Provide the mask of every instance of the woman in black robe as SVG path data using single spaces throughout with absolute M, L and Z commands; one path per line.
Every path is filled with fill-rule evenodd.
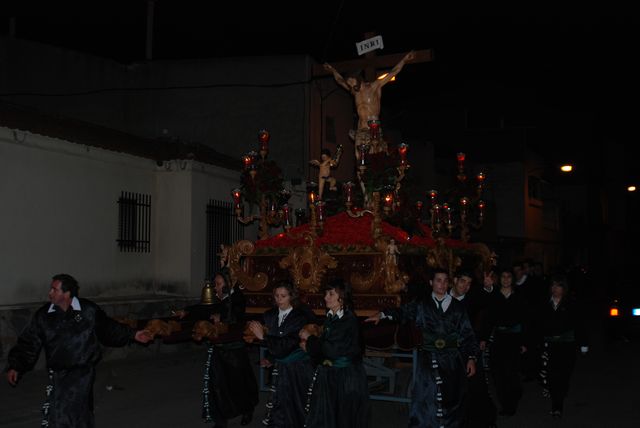
M 490 369 L 495 384 L 496 394 L 501 408 L 500 415 L 511 416 L 515 414 L 522 395 L 522 383 L 520 378 L 521 354 L 527 351 L 528 333 L 527 329 L 529 325 L 527 306 L 522 294 L 514 289 L 513 273 L 509 270 L 503 270 L 500 274 L 500 292 L 489 312 L 490 325 L 493 332 L 490 338 Z
M 588 349 L 586 342 L 586 332 L 582 310 L 576 301 L 569 298 L 567 281 L 563 276 L 557 275 L 552 278 L 550 299 L 537 311 L 535 322 L 543 343 L 541 377 L 545 392 L 551 397 L 551 415 L 556 418 L 562 417 L 563 404 L 568 392 L 570 379 L 575 365 L 578 346 L 581 352 L 586 353 Z
M 358 320 L 353 311 L 350 288 L 339 279 L 330 284 L 325 290 L 325 303 L 328 310 L 321 337 L 309 334 L 305 329 L 300 331 L 299 336 L 303 340 L 302 345 L 311 356 L 319 362 L 310 387 L 311 392 L 305 427 L 310 428 L 366 428 L 370 426 L 370 411 L 368 401 L 368 384 L 365 370 L 362 363 L 363 344 Z
M 237 339 L 208 345 L 208 354 L 205 364 L 203 394 L 203 406 L 202 417 L 207 422 L 213 422 L 215 427 L 227 427 L 227 420 L 242 415 L 240 425 L 248 425 L 252 420 L 254 408 L 259 403 L 257 383 L 254 372 L 251 366 L 245 343 L 241 339 L 241 335 L 237 335 Z M 203 304 L 191 306 L 180 312 L 179 316 L 187 320 L 209 320 L 228 324 L 231 330 L 241 330 L 244 319 L 246 303 L 244 295 L 239 288 L 232 288 L 228 286 L 230 281 L 227 272 L 223 271 L 216 274 L 214 278 L 216 297 L 213 304 Z
M 314 321 L 315 315 L 298 301 L 297 292 L 291 283 L 283 282 L 276 285 L 273 291 L 274 299 L 276 306 L 264 313 L 264 323 L 266 334 L 260 322 L 254 321 L 249 322 L 249 328 L 268 350 L 268 363 L 272 368 L 272 394 L 266 405 L 267 410 L 263 422 L 265 426 L 281 428 L 298 428 L 304 426 L 307 391 L 313 375 L 313 367 L 308 354 L 299 347 L 299 332 L 305 325 Z

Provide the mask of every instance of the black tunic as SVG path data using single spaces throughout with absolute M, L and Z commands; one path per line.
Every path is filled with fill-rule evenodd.
M 240 415 L 252 413 L 258 402 L 258 389 L 255 375 L 250 362 L 245 343 L 241 341 L 233 341 L 228 343 L 209 344 L 207 359 L 205 363 L 205 385 L 203 389 L 203 407 L 202 416 L 205 421 L 212 421 L 219 423 Z M 243 325 L 246 305 L 244 294 L 236 288 L 231 295 L 221 301 L 217 299 L 212 305 L 197 305 L 185 308 L 188 315 L 186 320 L 209 320 L 211 315 L 220 314 L 220 321 L 229 324 L 231 329 L 235 325 Z
M 492 291 L 488 291 L 483 288 L 476 289 L 472 288 L 464 300 L 469 299 L 468 306 L 468 312 L 470 320 L 478 341 L 488 341 L 492 333 L 492 325 L 491 312 L 492 308 L 496 306 L 502 298 L 498 287 L 493 287 Z
M 507 299 L 500 291 L 494 305 L 491 309 L 490 317 L 493 333 L 490 348 L 490 368 L 494 380 L 497 397 L 502 407 L 501 411 L 506 414 L 512 414 L 516 412 L 519 401 L 522 396 L 522 384 L 520 379 L 521 357 L 521 346 L 529 346 L 529 319 L 526 302 L 519 291 L 513 291 Z
M 466 366 L 468 359 L 476 356 L 478 352 L 477 343 L 467 314 L 463 305 L 453 298 L 445 313 L 439 312 L 433 299 L 429 297 L 425 301 L 409 303 L 398 308 L 384 310 L 385 314 L 400 322 L 413 321 L 422 333 L 422 345 L 420 350 L 417 371 L 413 389 L 409 423 L 409 427 L 458 427 L 463 426 L 466 414 L 466 401 L 467 387 Z
M 353 312 L 346 310 L 341 318 L 335 317 L 326 319 L 321 337 L 310 336 L 307 341 L 307 352 L 319 361 L 312 385 L 312 393 L 309 412 L 306 419 L 306 428 L 366 428 L 370 426 L 370 412 L 368 400 L 368 384 L 365 370 L 362 364 L 363 346 L 358 320 Z
M 305 414 L 305 407 L 307 400 L 307 392 L 311 382 L 314 370 L 309 357 L 300 347 L 299 331 L 311 320 L 308 312 L 298 308 L 293 308 L 284 319 L 281 325 L 278 325 L 278 320 L 279 311 L 277 307 L 269 310 L 264 314 L 264 323 L 268 330 L 264 340 L 264 345 L 268 348 L 269 358 L 273 365 L 272 376 L 272 394 L 267 405 L 266 417 L 263 422 L 266 426 L 282 428 L 298 428 L 304 426 Z
M 486 366 L 485 352 L 480 351 L 478 357 L 476 367 L 476 374 L 469 379 L 469 392 L 467 426 L 469 428 L 485 428 L 495 425 L 497 418 L 497 410 L 489 391 L 489 385 L 488 370 L 485 370 Z M 498 291 L 495 287 L 490 293 L 483 289 L 470 291 L 461 302 L 466 308 L 475 334 L 478 341 L 482 340 L 486 341 L 490 334 L 486 333 L 487 329 L 489 309 L 492 301 L 496 300 Z
M 555 310 L 551 301 L 541 305 L 534 320 L 543 343 L 541 373 L 542 383 L 549 393 L 552 401 L 552 410 L 562 411 L 564 399 L 568 392 L 570 379 L 575 365 L 578 346 L 586 346 L 587 341 L 583 310 L 576 301 L 564 297 Z
M 134 330 L 108 317 L 97 304 L 85 299 L 79 299 L 80 310 L 75 310 L 71 307 L 65 312 L 55 305 L 53 313 L 48 311 L 52 304 L 45 304 L 36 312 L 28 325 L 19 337 L 16 346 L 9 352 L 7 370 L 13 369 L 22 374 L 32 369 L 37 361 L 41 349 L 44 348 L 50 380 L 49 393 L 44 408 L 48 408 L 43 421 L 47 421 L 50 427 L 94 427 L 93 400 L 93 385 L 95 377 L 95 366 L 101 356 L 101 344 L 108 346 L 123 346 L 132 341 L 135 334 Z

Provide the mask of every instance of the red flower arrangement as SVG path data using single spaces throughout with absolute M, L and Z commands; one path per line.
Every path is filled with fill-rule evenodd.
M 252 177 L 248 170 L 243 171 L 241 176 L 242 192 L 244 199 L 251 204 L 259 204 L 263 196 L 276 200 L 278 196 L 283 188 L 283 181 L 282 172 L 279 166 L 274 161 L 266 160 L 258 163 L 255 177 Z
M 324 223 L 323 233 L 315 240 L 316 246 L 333 245 L 344 247 L 373 247 L 374 241 L 371 232 L 371 224 L 373 219 L 370 215 L 354 218 L 343 212 L 327 218 Z M 430 229 L 426 225 L 421 225 L 424 235 L 411 237 L 402 229 L 382 221 L 382 233 L 394 239 L 400 244 L 421 247 L 435 247 L 435 242 L 431 237 Z M 303 232 L 309 231 L 310 226 L 306 224 L 291 229 L 289 234 L 280 234 L 265 240 L 260 240 L 255 243 L 257 249 L 264 248 L 281 248 L 301 246 L 305 244 L 305 240 L 301 236 Z M 461 247 L 465 245 L 461 242 L 453 239 L 445 241 L 449 247 Z

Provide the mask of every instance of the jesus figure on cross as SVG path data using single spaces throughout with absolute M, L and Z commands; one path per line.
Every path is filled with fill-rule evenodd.
M 372 82 L 366 82 L 356 77 L 349 77 L 345 79 L 334 67 L 327 63 L 324 64 L 324 69 L 333 74 L 334 78 L 338 84 L 350 92 L 354 97 L 355 102 L 358 115 L 358 130 L 368 130 L 368 123 L 372 120 L 379 120 L 381 105 L 381 91 L 382 87 L 392 80 L 402 69 L 406 62 L 411 61 L 415 56 L 414 51 L 411 51 L 400 60 L 387 75 L 381 79 L 377 79 Z

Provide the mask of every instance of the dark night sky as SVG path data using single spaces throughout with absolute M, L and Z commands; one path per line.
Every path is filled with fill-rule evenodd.
M 309 54 L 319 62 L 357 58 L 354 43 L 363 39 L 364 32 L 373 31 L 383 35 L 385 48 L 380 54 L 405 52 L 411 49 L 434 48 L 436 62 L 406 67 L 393 89 L 385 89 L 382 106 L 405 118 L 405 124 L 415 122 L 415 118 L 443 108 L 452 98 L 479 111 L 493 111 L 507 115 L 508 126 L 537 128 L 541 143 L 564 156 L 576 152 L 588 137 L 599 142 L 611 137 L 624 145 L 637 138 L 637 79 L 639 68 L 636 64 L 638 17 L 626 10 L 588 9 L 547 10 L 527 8 L 495 11 L 463 9 L 452 12 L 415 2 L 395 2 L 392 9 L 351 1 L 282 4 L 274 2 L 225 3 L 226 10 L 219 9 L 219 2 L 155 0 L 154 59 L 171 59 L 255 55 Z M 15 16 L 15 37 L 80 50 L 126 63 L 145 60 L 146 0 L 63 2 L 3 1 L 0 34 L 9 34 L 9 16 Z
M 437 155 L 452 158 L 456 150 L 483 152 L 488 161 L 503 155 L 526 131 L 528 146 L 543 154 L 554 175 L 547 177 L 552 183 L 587 185 L 590 203 L 589 224 L 602 229 L 602 189 L 640 182 L 640 172 L 632 153 L 639 138 L 638 79 L 640 67 L 637 60 L 640 18 L 629 10 L 614 9 L 610 2 L 589 8 L 583 3 L 579 9 L 554 4 L 554 9 L 529 8 L 518 1 L 518 10 L 502 8 L 498 11 L 463 8 L 446 11 L 416 0 L 395 2 L 383 9 L 373 3 L 349 1 L 296 2 L 226 2 L 223 11 L 215 1 L 155 0 L 153 60 L 310 54 L 317 62 L 334 62 L 357 58 L 354 43 L 363 39 L 366 32 L 376 32 L 384 38 L 385 49 L 377 54 L 403 53 L 410 50 L 435 49 L 435 62 L 409 65 L 403 70 L 397 82 L 384 87 L 382 120 L 407 136 L 434 142 Z M 5 0 L 0 3 L 0 35 L 10 34 L 10 16 L 15 17 L 15 37 L 95 54 L 126 64 L 145 60 L 146 0 L 33 2 L 29 0 Z M 639 200 L 632 194 L 625 195 L 630 227 L 624 233 L 629 254 L 634 254 L 639 232 L 636 222 Z M 550 166 L 569 159 L 577 168 L 570 176 L 561 175 Z M 614 173 L 606 169 L 605 152 L 617 162 Z M 469 126 L 459 124 L 464 111 L 470 112 Z

